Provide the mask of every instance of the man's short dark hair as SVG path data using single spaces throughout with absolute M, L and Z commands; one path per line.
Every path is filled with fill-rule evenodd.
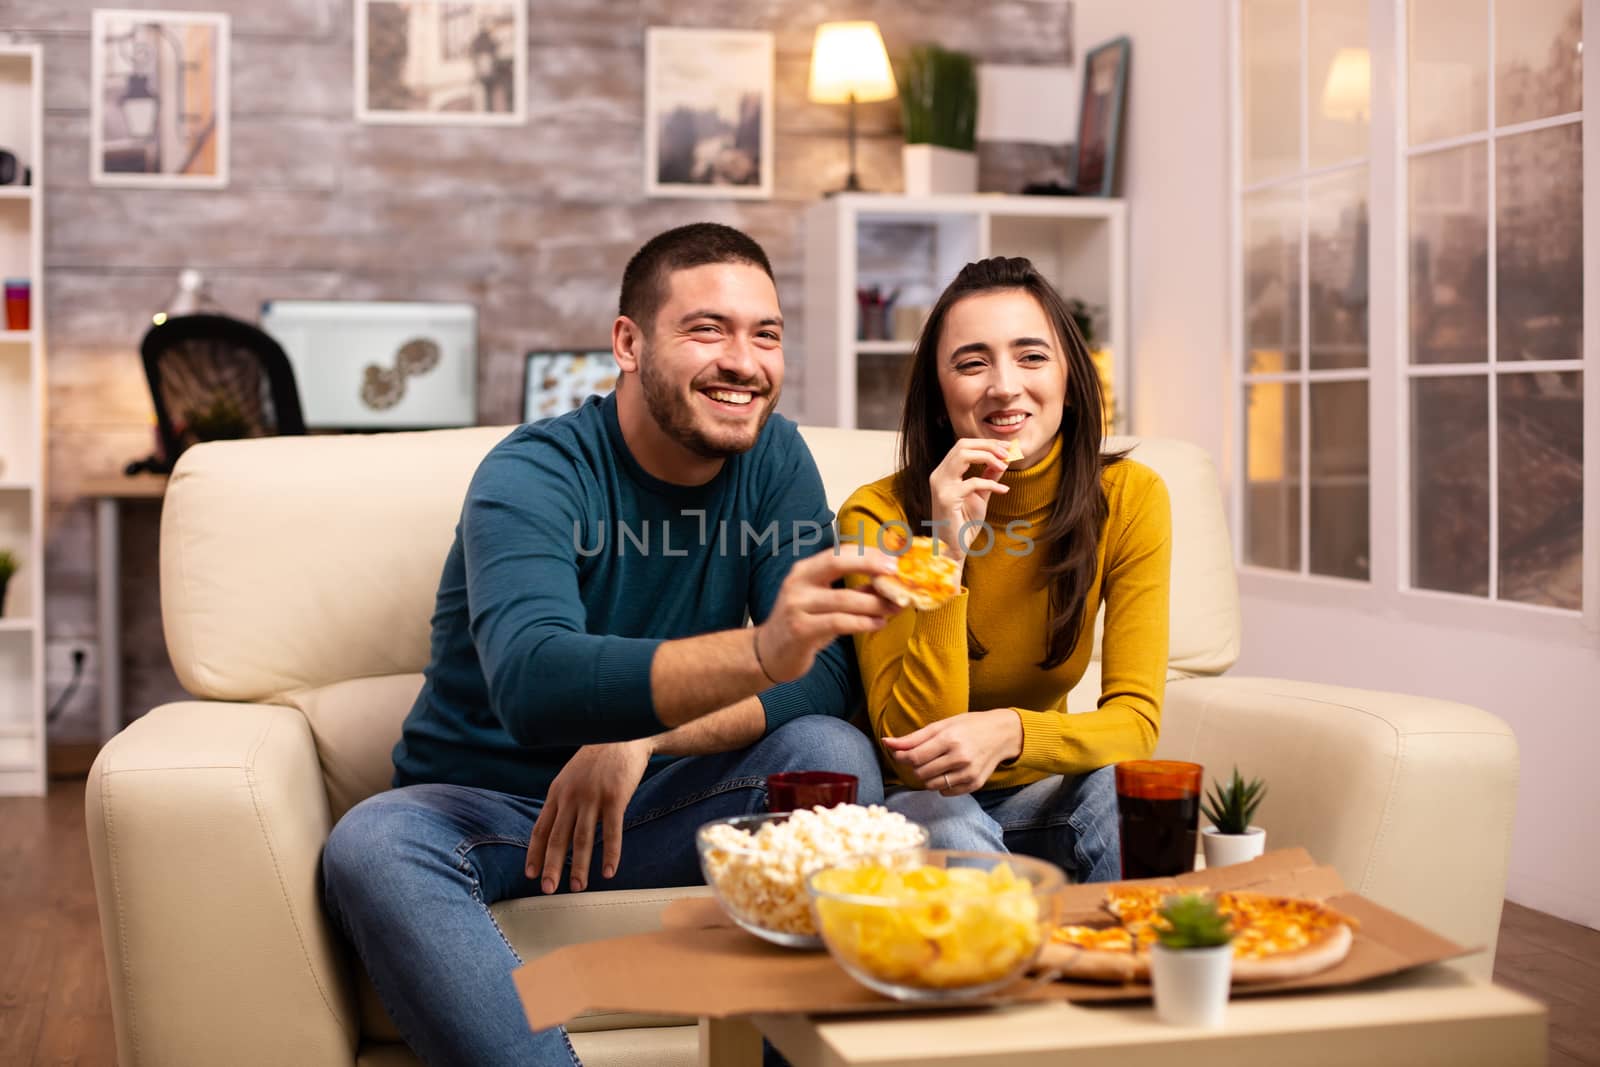
M 668 277 L 674 272 L 714 263 L 743 263 L 758 267 L 773 279 L 770 262 L 759 244 L 743 232 L 723 224 L 700 222 L 672 229 L 654 237 L 634 254 L 624 271 L 619 304 L 620 314 L 631 319 L 648 335 L 652 332 L 655 318 L 666 298 Z

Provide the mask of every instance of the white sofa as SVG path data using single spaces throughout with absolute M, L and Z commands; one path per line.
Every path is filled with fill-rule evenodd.
M 334 821 L 361 798 L 388 787 L 391 747 L 420 684 L 435 588 L 469 476 L 505 427 L 380 436 L 304 437 L 202 445 L 186 453 L 171 481 L 162 520 L 162 605 L 170 657 L 193 701 L 156 707 L 105 746 L 87 782 L 87 823 L 122 1067 L 395 1065 L 414 1062 L 380 1009 L 363 974 L 325 921 L 319 902 L 318 853 Z M 1499 922 L 1517 768 L 1515 740 L 1503 723 L 1479 709 L 1441 701 L 1278 680 L 1223 677 L 1237 656 L 1240 622 L 1232 559 L 1215 472 L 1203 451 L 1175 441 L 1144 440 L 1133 454 L 1166 478 L 1174 506 L 1171 668 L 1159 755 L 1198 760 L 1219 776 L 1236 764 L 1271 783 L 1260 817 L 1275 845 L 1303 845 L 1338 868 L 1347 884 L 1465 944 L 1493 946 Z M 524 958 L 576 940 L 650 929 L 671 891 L 572 895 L 501 903 L 493 911 Z M 693 1064 L 697 1030 L 685 1020 L 606 1015 L 579 1020 L 572 1039 L 588 1066 Z M 807 428 L 832 503 L 891 468 L 894 442 L 889 433 Z M 1090 672 L 1073 706 L 1091 707 L 1098 683 Z M 1487 976 L 1487 953 L 1470 965 Z

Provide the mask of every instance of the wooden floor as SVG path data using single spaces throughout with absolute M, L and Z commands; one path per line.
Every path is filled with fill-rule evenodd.
M 83 779 L 54 780 L 47 799 L 0 799 L 0 1065 L 115 1065 L 115 1046 L 83 818 Z M 1495 980 L 1544 1002 L 1550 1009 L 1550 1067 L 1600 1066 L 1600 932 L 1508 903 L 1501 930 Z

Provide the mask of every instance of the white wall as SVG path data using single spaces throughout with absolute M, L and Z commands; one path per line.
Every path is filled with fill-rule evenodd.
M 1227 478 L 1234 415 L 1230 364 L 1228 34 L 1225 0 L 1078 1 L 1076 41 L 1079 54 L 1108 38 L 1126 33 L 1134 41 L 1122 189 L 1131 204 L 1134 418 L 1137 433 L 1187 438 L 1209 449 Z M 1518 634 L 1416 621 L 1396 612 L 1320 606 L 1299 595 L 1295 583 L 1245 582 L 1243 656 L 1232 673 L 1289 677 L 1458 700 L 1487 708 L 1512 726 L 1519 740 L 1523 765 L 1507 895 L 1513 900 L 1600 929 L 1600 640 L 1557 643 Z M 1591 206 L 1600 175 L 1588 169 Z
M 1225 374 L 1229 336 L 1227 292 L 1228 234 L 1227 31 L 1223 0 L 1139 0 L 1078 0 L 1074 38 L 1077 58 L 1107 39 L 1126 34 L 1133 41 L 1119 190 L 1130 203 L 1133 417 L 1135 432 L 1181 436 L 1204 446 L 1220 461 L 1226 444 Z

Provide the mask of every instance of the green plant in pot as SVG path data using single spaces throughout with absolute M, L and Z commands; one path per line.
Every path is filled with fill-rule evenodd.
M 1222 915 L 1214 898 L 1207 894 L 1197 893 L 1168 896 L 1158 913 L 1157 940 L 1151 951 L 1151 977 L 1157 1017 L 1166 1022 L 1186 1026 L 1219 1027 L 1222 1023 L 1231 983 L 1233 929 L 1226 917 Z
M 905 140 L 903 151 L 906 192 L 912 195 L 976 192 L 977 185 L 977 162 L 975 140 L 977 109 L 977 80 L 975 60 L 969 55 L 930 44 L 915 46 L 896 69 Z
M 4 617 L 7 586 L 11 578 L 18 569 L 18 564 L 15 554 L 9 550 L 0 549 L 0 617 Z
M 1202 830 L 1202 845 L 1208 868 L 1245 862 L 1262 854 L 1266 841 L 1265 830 L 1251 822 L 1266 793 L 1266 784 L 1259 778 L 1246 782 L 1236 766 L 1228 783 L 1213 781 L 1212 788 L 1202 804 L 1202 811 L 1213 825 Z

